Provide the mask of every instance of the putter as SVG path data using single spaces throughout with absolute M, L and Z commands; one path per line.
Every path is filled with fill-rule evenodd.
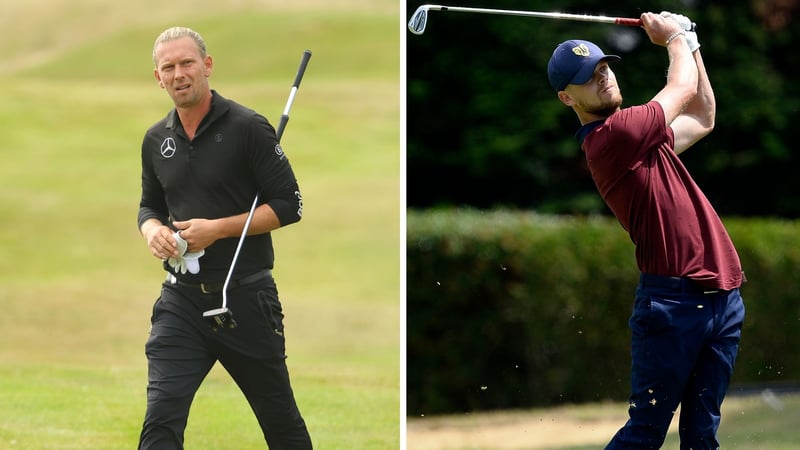
M 504 15 L 533 17 L 551 19 L 605 23 L 638 27 L 642 26 L 641 20 L 632 18 L 620 18 L 592 15 L 574 14 L 554 12 L 541 12 L 510 10 L 478 8 L 458 7 L 426 4 L 417 8 L 408 23 L 409 30 L 414 34 L 420 35 L 424 33 L 427 23 L 428 11 L 442 11 L 465 12 Z
M 245 223 L 227 275 L 222 290 L 222 303 L 220 308 L 210 310 L 203 312 L 203 317 L 212 327 L 216 331 L 221 328 L 236 328 L 237 324 L 233 317 L 232 313 L 227 307 L 227 292 L 229 283 L 237 262 L 240 250 L 248 232 L 259 199 L 258 192 L 256 194 Z M 309 60 L 311 56 L 311 50 L 305 50 L 302 56 L 300 65 L 295 79 L 292 86 L 288 100 L 281 117 L 278 128 L 276 131 L 277 141 L 280 142 L 284 130 L 289 120 L 289 113 L 293 102 Z

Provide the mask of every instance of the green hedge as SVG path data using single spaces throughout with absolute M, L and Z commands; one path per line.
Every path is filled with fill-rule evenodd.
M 615 219 L 559 217 L 507 211 L 450 210 L 425 212 L 409 211 L 407 218 L 407 406 L 409 415 L 537 406 L 605 400 L 622 400 L 628 397 L 630 336 L 627 323 L 638 278 L 632 244 Z M 727 219 L 726 224 L 739 252 L 749 281 L 742 290 L 748 312 L 733 383 L 800 381 L 800 358 L 795 348 L 800 339 L 800 276 L 800 223 L 786 221 Z

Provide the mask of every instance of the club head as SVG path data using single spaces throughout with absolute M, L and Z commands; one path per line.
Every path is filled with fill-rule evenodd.
M 423 5 L 418 7 L 410 19 L 408 23 L 408 27 L 410 31 L 414 34 L 420 35 L 424 33 L 427 22 L 427 18 L 429 7 L 429 5 Z
M 206 311 L 202 314 L 204 318 L 216 332 L 220 328 L 232 329 L 237 327 L 237 324 L 231 312 L 228 308 L 224 307 Z

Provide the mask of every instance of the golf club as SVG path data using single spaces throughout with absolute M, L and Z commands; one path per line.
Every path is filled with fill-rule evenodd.
M 533 17 L 551 19 L 605 23 L 638 27 L 643 25 L 640 19 L 628 18 L 619 18 L 602 16 L 575 14 L 552 12 L 539 12 L 511 10 L 459 7 L 426 4 L 417 8 L 408 23 L 408 27 L 411 32 L 415 34 L 420 35 L 424 33 L 427 23 L 428 11 L 441 11 L 468 12 L 490 14 Z
M 223 285 L 222 294 L 222 303 L 220 308 L 204 311 L 203 316 L 211 325 L 215 331 L 220 328 L 235 328 L 237 324 L 231 312 L 227 307 L 227 292 L 231 277 L 234 271 L 238 256 L 248 231 L 258 203 L 259 197 L 257 192 L 246 220 L 226 278 Z M 311 54 L 311 50 L 305 50 L 302 56 L 299 68 L 292 86 L 288 100 L 281 117 L 276 133 L 278 143 L 280 143 L 281 137 L 289 119 L 289 113 L 296 94 L 310 58 Z

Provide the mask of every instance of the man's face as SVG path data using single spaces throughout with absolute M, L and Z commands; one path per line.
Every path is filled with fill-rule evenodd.
M 176 107 L 187 108 L 197 105 L 209 89 L 208 78 L 212 68 L 212 61 L 210 56 L 202 57 L 200 49 L 194 41 L 189 36 L 160 43 L 156 49 L 156 67 L 154 72 L 156 78 L 172 99 Z
M 617 85 L 616 77 L 606 61 L 602 61 L 598 63 L 592 76 L 587 83 L 580 85 L 568 85 L 565 91 L 568 95 L 569 100 L 567 101 L 563 98 L 564 103 L 589 114 L 605 117 L 608 117 L 618 109 L 622 103 L 622 98 L 621 93 Z

